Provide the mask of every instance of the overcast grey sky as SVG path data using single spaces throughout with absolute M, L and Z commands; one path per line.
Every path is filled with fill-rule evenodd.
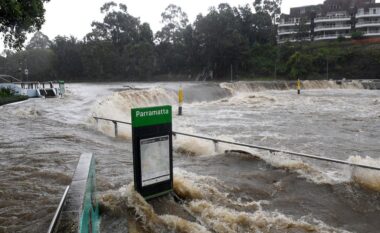
M 51 0 L 46 6 L 46 21 L 41 31 L 52 39 L 58 35 L 73 35 L 81 39 L 87 33 L 91 30 L 91 22 L 95 20 L 102 21 L 102 16 L 99 9 L 108 0 Z M 119 1 L 115 0 L 113 1 L 126 4 L 128 8 L 128 12 L 135 17 L 140 17 L 142 22 L 148 22 L 154 32 L 160 29 L 162 25 L 160 24 L 161 14 L 168 5 L 172 3 L 179 6 L 188 14 L 190 22 L 193 22 L 199 13 L 206 14 L 210 6 L 216 6 L 220 3 L 225 2 L 233 6 L 249 4 L 252 5 L 253 0 L 123 0 Z M 283 0 L 283 4 L 282 8 L 284 13 L 288 13 L 290 7 L 322 3 L 324 0 Z
M 91 31 L 91 22 L 95 20 L 101 21 L 103 16 L 100 12 L 100 7 L 110 0 L 52 0 L 46 4 L 46 21 L 41 30 L 44 34 L 48 35 L 51 40 L 58 35 L 72 35 L 81 40 L 87 33 Z M 216 6 L 223 2 L 235 6 L 248 4 L 252 5 L 253 0 L 119 0 L 121 1 L 113 0 L 118 3 L 123 3 L 127 5 L 129 14 L 140 18 L 142 22 L 149 22 L 154 33 L 162 27 L 160 23 L 161 18 L 161 14 L 170 3 L 180 6 L 188 15 L 190 22 L 193 22 L 199 13 L 206 14 L 210 6 Z M 283 0 L 282 9 L 283 13 L 289 13 L 290 7 L 306 5 L 318 4 L 323 2 L 323 0 Z M 0 43 L 0 51 L 3 51 L 3 43 Z

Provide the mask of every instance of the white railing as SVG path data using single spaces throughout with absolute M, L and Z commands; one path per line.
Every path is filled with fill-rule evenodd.
M 376 36 L 380 35 L 380 30 L 378 31 L 374 31 L 364 32 L 364 36 Z
M 295 21 L 282 21 L 284 22 L 280 22 L 279 25 L 279 26 L 283 26 L 296 25 L 297 22 Z
M 318 17 L 314 19 L 314 22 L 324 21 L 328 21 L 343 20 L 350 20 L 351 18 L 350 16 L 346 15 L 340 15 L 338 16 L 330 16 L 322 17 Z
M 357 25 L 370 24 L 379 24 L 380 22 L 380 20 L 376 21 L 362 21 L 357 23 Z
M 280 27 L 283 26 L 290 26 L 299 25 L 300 23 L 300 21 L 293 20 L 295 21 L 288 21 L 280 22 L 278 26 Z M 307 25 L 310 25 L 311 23 L 312 22 L 308 21 L 304 23 Z
M 360 13 L 356 14 L 356 18 L 369 17 L 380 17 L 380 12 L 375 13 L 371 12 L 363 12 L 365 13 Z
M 282 31 L 278 31 L 278 35 L 283 35 L 292 34 L 296 34 L 300 32 L 296 30 L 288 30 L 284 31 L 280 30 Z M 305 33 L 311 33 L 310 29 L 309 31 L 305 31 Z
M 278 33 L 278 35 L 291 34 L 297 33 L 297 31 L 295 30 L 279 30 Z
M 358 22 L 356 25 L 356 27 L 360 27 L 373 26 L 380 26 L 380 20 L 378 21 L 372 21 L 362 22 Z
M 278 42 L 280 44 L 287 42 L 293 42 L 291 43 L 295 42 L 306 41 L 311 41 L 311 40 L 308 36 L 307 38 L 297 39 L 293 38 L 279 39 Z
M 333 25 L 323 26 L 319 26 L 315 27 L 315 30 L 331 29 L 350 29 L 351 27 L 352 26 L 348 24 L 346 25 Z
M 325 40 L 332 39 L 337 39 L 339 37 L 349 38 L 352 36 L 348 34 L 331 34 L 329 35 L 325 35 L 315 36 L 314 39 L 317 40 L 322 40 L 327 39 Z

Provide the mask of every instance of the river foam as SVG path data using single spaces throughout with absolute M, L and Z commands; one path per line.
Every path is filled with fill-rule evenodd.
M 351 174 L 352 180 L 356 183 L 357 183 L 366 188 L 380 192 L 380 171 L 378 170 L 373 170 L 362 168 L 357 167 L 352 169 L 352 176 Z M 352 163 L 370 166 L 374 166 L 380 168 L 380 159 L 376 159 L 369 157 L 351 156 L 348 161 Z
M 189 211 L 197 218 L 198 222 L 193 222 L 174 215 L 161 215 L 157 214 L 153 207 L 138 193 L 134 190 L 133 183 L 122 187 L 118 191 L 102 196 L 101 205 L 109 211 L 116 213 L 122 214 L 124 208 L 131 208 L 136 215 L 137 219 L 148 231 L 157 232 L 205 233 L 212 232 L 222 233 L 237 232 L 266 232 L 270 233 L 285 232 L 297 232 L 348 233 L 348 231 L 343 230 L 332 227 L 323 222 L 311 216 L 304 216 L 300 218 L 295 218 L 276 211 L 267 211 L 261 206 L 269 203 L 263 200 L 244 203 L 238 200 L 232 200 L 228 194 L 218 189 L 223 187 L 229 189 L 223 183 L 214 177 L 197 175 L 182 169 L 175 169 L 174 191 L 181 197 L 185 199 L 185 203 L 181 204 L 183 208 Z
M 293 97 L 280 98 L 265 90 L 288 90 L 294 88 L 292 82 L 281 81 L 277 82 L 247 82 L 223 83 L 219 85 L 187 86 L 188 100 L 184 107 L 185 111 L 185 117 L 176 117 L 176 110 L 173 106 L 174 130 L 197 135 L 203 135 L 233 141 L 236 136 L 244 136 L 237 131 L 234 136 L 223 134 L 216 134 L 212 132 L 198 133 L 197 124 L 200 119 L 186 117 L 186 115 L 204 114 L 211 106 L 225 106 L 225 108 L 241 108 L 242 110 L 237 117 L 244 119 L 245 109 L 250 108 L 255 109 L 259 107 L 266 108 L 274 105 L 295 107 L 302 112 L 306 107 L 298 105 L 297 100 Z M 343 167 L 327 169 L 316 165 L 311 160 L 304 160 L 283 154 L 273 154 L 220 143 L 216 145 L 211 141 L 183 136 L 176 136 L 173 143 L 174 151 L 181 155 L 200 156 L 208 156 L 220 154 L 227 150 L 244 150 L 259 157 L 266 162 L 274 167 L 297 172 L 301 176 L 318 184 L 332 184 L 352 182 L 357 183 L 364 187 L 379 191 L 379 183 L 377 179 L 377 172 L 360 169 L 351 170 Z M 161 87 L 153 87 L 151 88 L 123 90 L 101 100 L 93 107 L 93 115 L 130 122 L 130 108 L 160 105 L 171 105 L 176 106 L 177 94 L 174 90 Z M 340 83 L 333 81 L 302 81 L 303 89 L 364 89 L 360 81 L 348 81 Z M 97 124 L 97 129 L 110 136 L 114 136 L 114 125 L 110 122 L 100 120 Z M 119 124 L 117 130 L 120 137 L 131 141 L 131 126 Z M 321 107 L 313 95 L 303 96 L 304 105 L 317 105 Z M 330 111 L 334 111 L 335 103 L 344 104 L 341 100 L 330 101 L 326 98 L 327 103 L 324 107 Z M 349 162 L 353 159 L 359 163 L 364 162 L 368 164 L 377 165 L 376 160 L 369 157 L 364 160 L 350 157 Z M 199 98 L 202 88 L 208 93 L 217 93 L 213 96 L 208 94 L 208 101 L 203 101 Z M 272 137 L 284 140 L 288 138 L 279 134 Z M 228 127 L 224 121 L 219 128 Z M 192 96 L 191 92 L 196 90 L 196 96 Z M 223 90 L 231 94 L 223 94 Z M 265 136 L 263 142 L 269 139 Z M 206 118 L 203 123 L 208 123 Z M 224 114 L 229 114 L 226 110 Z M 95 124 L 94 120 L 90 121 Z

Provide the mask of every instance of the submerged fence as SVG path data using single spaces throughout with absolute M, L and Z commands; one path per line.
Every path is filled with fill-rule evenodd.
M 380 168 L 372 166 L 360 164 L 352 163 L 347 161 L 335 159 L 314 155 L 302 153 L 295 152 L 284 150 L 267 147 L 255 145 L 241 143 L 224 140 L 209 137 L 190 134 L 181 132 L 177 132 L 173 131 L 173 136 L 179 135 L 196 138 L 205 140 L 212 141 L 216 147 L 217 143 L 221 143 L 238 146 L 255 149 L 268 151 L 271 153 L 277 152 L 296 156 L 306 158 L 317 160 L 330 162 L 334 163 L 347 165 L 355 167 L 363 168 L 380 171 Z M 132 125 L 128 122 L 111 119 L 99 117 L 93 117 L 97 123 L 101 120 L 114 123 L 115 137 L 119 136 L 118 135 L 118 124 Z

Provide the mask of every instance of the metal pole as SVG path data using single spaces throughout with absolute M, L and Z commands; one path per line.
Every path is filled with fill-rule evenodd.
M 215 152 L 218 152 L 218 141 L 216 140 L 212 141 L 214 142 L 214 148 Z
M 329 63 L 328 58 L 326 58 L 326 62 L 327 66 L 326 71 L 327 69 L 327 80 L 329 80 Z
M 275 66 L 275 70 L 274 77 L 276 81 L 277 78 L 277 65 L 279 58 L 279 45 L 277 45 L 276 52 Z
M 181 135 L 191 137 L 207 140 L 213 141 L 214 142 L 223 143 L 227 144 L 240 146 L 250 148 L 268 151 L 272 153 L 275 152 L 283 153 L 300 157 L 303 157 L 318 160 L 332 162 L 357 167 L 369 169 L 376 170 L 380 171 L 380 167 L 376 167 L 367 165 L 357 164 L 342 160 L 330 158 L 314 155 L 283 150 L 267 147 L 247 144 L 217 139 L 209 137 L 202 136 L 173 131 L 173 134 L 177 135 Z M 120 121 L 108 119 L 106 118 L 95 117 L 93 118 L 107 121 L 116 122 L 123 124 L 131 125 L 131 123 L 127 122 Z
M 54 229 L 57 225 L 59 216 L 62 210 L 63 205 L 65 200 L 70 186 L 67 186 L 62 197 L 57 209 L 50 225 L 47 232 L 50 233 L 52 233 Z
M 233 67 L 231 62 L 231 84 L 233 81 Z
M 115 137 L 118 137 L 118 131 L 117 122 L 115 121 L 113 121 L 114 125 Z

